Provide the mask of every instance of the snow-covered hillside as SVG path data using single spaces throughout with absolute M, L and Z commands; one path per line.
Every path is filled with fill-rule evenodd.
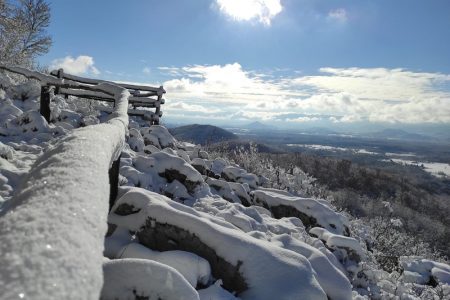
M 101 185 L 108 190 L 107 169 L 101 161 L 109 139 L 100 135 L 95 143 L 87 140 L 81 147 L 94 149 L 96 157 L 77 156 L 61 145 L 82 131 L 97 131 L 98 125 L 108 120 L 108 114 L 98 112 L 88 100 L 55 96 L 52 100 L 52 121 L 49 125 L 39 113 L 39 84 L 31 81 L 20 83 L 0 73 L 0 225 L 0 299 L 35 299 L 45 291 L 47 299 L 205 299 L 442 299 L 450 295 L 450 265 L 416 257 L 402 257 L 396 272 L 387 273 L 378 266 L 365 242 L 375 237 L 367 236 L 364 225 L 337 211 L 329 201 L 270 188 L 267 178 L 254 174 L 223 158 L 213 158 L 199 146 L 176 140 L 164 126 L 150 126 L 138 118 L 130 118 L 127 135 L 127 142 L 122 150 L 119 195 L 106 221 L 107 203 L 97 203 L 102 196 L 89 193 L 93 186 Z M 71 175 L 41 190 L 50 193 L 47 202 L 36 205 L 23 216 L 15 216 L 23 211 L 19 207 L 29 205 L 25 197 L 39 192 L 23 182 L 36 182 L 49 172 Z M 54 164 L 61 160 L 69 161 L 68 152 L 75 162 L 56 169 Z M 64 223 L 57 213 L 70 214 L 71 223 Z M 76 185 L 68 179 L 72 175 L 79 178 L 84 185 Z M 86 159 L 89 165 L 75 169 L 76 162 Z M 99 244 L 104 246 L 103 256 L 95 251 Z M 65 195 L 55 194 L 56 188 L 68 191 Z M 35 228 L 28 228 L 32 224 L 52 224 Z M 27 278 L 33 278 L 33 285 L 25 286 Z M 79 268 L 72 267 L 75 254 Z M 27 247 L 22 251 L 13 251 L 22 245 Z M 86 278 L 100 278 L 100 283 Z M 7 222 L 22 222 L 20 226 Z M 3 268 L 5 261 L 10 268 Z

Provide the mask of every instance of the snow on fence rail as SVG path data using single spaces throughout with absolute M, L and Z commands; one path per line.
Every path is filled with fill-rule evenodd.
M 48 75 L 31 71 L 23 68 L 0 65 L 0 69 L 24 75 L 29 78 L 36 79 L 41 82 L 40 113 L 49 123 L 51 114 L 50 105 L 52 88 L 54 93 L 64 95 L 67 97 L 70 95 L 95 100 L 105 101 L 115 103 L 114 95 L 97 88 L 99 84 L 106 83 L 111 83 L 128 90 L 132 96 L 127 101 L 134 107 L 128 110 L 128 115 L 139 116 L 146 120 L 150 121 L 150 125 L 159 124 L 159 119 L 162 115 L 161 106 L 166 101 L 162 97 L 166 92 L 162 86 L 158 87 L 147 86 L 122 83 L 118 83 L 95 79 L 85 78 L 64 73 L 63 69 L 53 71 Z M 110 108 L 100 107 L 98 108 L 106 112 L 111 112 Z M 155 108 L 154 112 L 147 109 L 136 109 L 141 107 L 148 108 Z
M 161 96 L 166 92 L 163 87 L 164 86 L 155 87 L 122 83 L 113 83 L 130 91 L 132 97 L 129 98 L 129 103 L 133 105 L 134 109 L 128 110 L 128 114 L 131 115 L 140 116 L 148 120 L 153 124 L 159 124 L 159 118 L 163 115 L 160 106 L 166 102 Z M 55 94 L 62 94 L 66 96 L 71 95 L 96 100 L 114 102 L 113 98 L 103 93 L 74 88 L 55 88 Z M 62 79 L 89 85 L 95 85 L 107 82 L 103 80 L 93 79 L 81 77 L 64 73 L 63 69 L 51 71 L 50 74 L 59 78 Z M 155 108 L 155 112 L 151 112 L 147 110 L 137 110 L 136 107 L 140 107 Z
M 0 299 L 99 299 L 103 281 L 102 265 L 103 261 L 103 239 L 107 229 L 108 201 L 110 194 L 110 181 L 108 177 L 108 170 L 119 157 L 125 142 L 125 136 L 128 124 L 128 99 L 130 95 L 127 89 L 110 83 L 102 82 L 94 86 L 62 79 L 21 68 L 0 66 L 3 69 L 39 80 L 42 86 L 56 86 L 62 88 L 85 89 L 94 92 L 102 92 L 115 98 L 114 110 L 106 123 L 75 129 L 37 160 L 24 180 L 20 189 L 9 202 L 5 203 L 5 208 L 0 216 Z

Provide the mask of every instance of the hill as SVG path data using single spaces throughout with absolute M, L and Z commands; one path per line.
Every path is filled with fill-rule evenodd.
M 257 121 L 253 122 L 244 126 L 247 129 L 255 130 L 259 131 L 264 130 L 272 130 L 273 128 L 273 127 L 262 123 Z
M 184 141 L 192 142 L 196 144 L 204 145 L 209 144 L 226 141 L 234 140 L 238 139 L 238 136 L 222 128 L 210 125 L 205 125 L 193 124 L 169 129 L 169 131 L 176 139 Z
M 404 130 L 400 129 L 399 129 L 388 128 L 381 131 L 375 132 L 370 135 L 371 136 L 377 138 L 397 139 L 406 140 L 417 140 L 421 141 L 426 140 L 430 140 L 434 139 L 432 137 L 420 134 L 408 132 Z

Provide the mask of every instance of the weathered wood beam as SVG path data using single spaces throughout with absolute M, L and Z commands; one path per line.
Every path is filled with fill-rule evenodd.
M 166 92 L 162 87 L 162 86 L 158 88 L 149 86 L 141 85 L 127 84 L 129 83 L 113 82 L 117 85 L 130 90 L 140 90 L 145 91 L 154 92 L 157 94 L 155 95 L 163 94 Z M 86 78 L 78 76 L 68 74 L 64 74 L 62 78 L 82 83 L 94 85 L 105 82 L 109 82 L 104 80 Z M 59 71 L 55 70 L 50 72 L 50 74 L 54 76 L 58 76 L 58 72 Z
M 103 101 L 114 102 L 114 98 L 106 94 L 100 92 L 96 92 L 88 91 L 77 89 L 69 89 L 61 88 L 58 94 L 69 95 L 84 98 Z M 130 97 L 128 102 L 134 106 L 145 107 L 155 108 L 161 106 L 157 99 L 148 98 L 134 97 Z M 55 93 L 56 95 L 56 90 Z
M 47 122 L 50 122 L 51 111 L 50 106 L 50 87 L 48 86 L 43 86 L 41 87 L 40 104 L 40 114 L 45 118 Z

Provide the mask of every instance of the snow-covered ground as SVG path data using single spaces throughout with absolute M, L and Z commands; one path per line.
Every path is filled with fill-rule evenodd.
M 33 292 L 45 293 L 47 299 L 143 299 L 417 299 L 418 291 L 429 299 L 438 299 L 435 290 L 449 296 L 450 266 L 416 257 L 405 257 L 400 261 L 399 272 L 387 273 L 378 267 L 364 240 L 350 231 L 348 218 L 337 211 L 327 200 L 310 198 L 268 188 L 262 177 L 222 158 L 212 158 L 198 146 L 178 141 L 162 126 L 151 126 L 138 118 L 131 118 L 120 164 L 120 188 L 116 203 L 108 215 L 106 195 L 91 192 L 101 187 L 107 187 L 107 164 L 103 161 L 113 139 L 102 133 L 101 128 L 108 115 L 99 112 L 85 99 L 55 97 L 52 102 L 52 121 L 49 125 L 38 113 L 38 86 L 30 81 L 20 85 L 0 73 L 0 226 L 0 299 L 35 299 Z M 26 209 L 30 198 L 49 195 L 37 203 L 35 210 Z M 59 175 L 63 180 L 43 183 L 42 177 Z M 66 148 L 62 146 L 80 136 L 81 142 Z M 42 181 L 42 190 L 33 190 L 30 179 L 35 183 Z M 83 139 L 83 134 L 88 132 L 95 140 Z M 77 167 L 85 158 L 89 164 Z M 74 148 L 87 151 L 74 154 Z M 87 157 L 94 151 L 96 159 Z M 25 286 L 33 277 L 32 286 Z
M 408 165 L 412 165 L 422 167 L 423 165 L 423 170 L 437 177 L 450 176 L 450 164 L 435 162 L 418 161 L 406 158 L 413 158 L 417 155 L 413 153 L 394 153 L 388 152 L 383 155 L 391 158 L 387 159 L 382 159 L 381 161 L 389 162 L 393 162 L 399 164 Z M 310 149 L 315 150 L 323 150 L 335 152 L 351 152 L 355 154 L 376 155 L 381 155 L 380 153 L 372 151 L 362 148 L 351 148 L 337 147 L 325 145 L 313 144 L 287 144 L 288 147 L 298 147 Z
M 397 163 L 397 164 L 410 165 L 421 167 L 427 172 L 437 177 L 439 177 L 450 176 L 450 165 L 445 163 L 429 162 L 424 162 L 418 161 L 399 158 L 393 158 L 384 161 L 391 161 Z

